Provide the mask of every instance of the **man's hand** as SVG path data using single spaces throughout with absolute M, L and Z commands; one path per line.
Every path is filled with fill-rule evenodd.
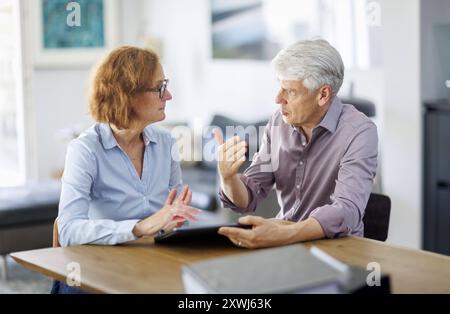
M 187 185 L 186 185 L 177 200 L 176 195 L 177 193 L 175 189 L 171 190 L 164 206 L 164 207 L 154 214 L 138 222 L 133 229 L 133 234 L 138 237 L 153 235 L 161 230 L 169 231 L 184 224 L 186 220 L 197 221 L 196 215 L 202 211 L 188 206 L 192 198 L 192 193 Z
M 252 229 L 247 229 L 227 227 L 223 227 L 219 229 L 219 234 L 226 236 L 235 244 L 238 246 L 252 249 L 277 246 L 289 244 L 295 233 L 295 229 L 292 228 L 293 224 L 287 225 L 273 220 L 255 216 L 247 216 L 239 219 L 239 223 L 243 224 L 252 225 Z
M 239 138 L 239 136 L 236 136 L 224 142 L 222 134 L 220 129 L 215 128 L 213 132 L 215 139 L 218 145 L 218 167 L 219 173 L 223 180 L 228 180 L 237 174 L 240 167 L 245 161 L 245 156 L 247 149 L 247 143 Z
M 269 247 L 280 246 L 304 241 L 320 239 L 326 237 L 319 222 L 315 219 L 310 217 L 304 221 L 295 223 L 273 219 L 265 219 L 261 217 L 251 216 L 247 216 L 239 219 L 239 223 L 252 225 L 252 229 L 246 229 L 227 227 L 223 227 L 219 229 L 219 234 L 226 236 L 235 244 L 240 247 L 250 248 L 251 249 Z

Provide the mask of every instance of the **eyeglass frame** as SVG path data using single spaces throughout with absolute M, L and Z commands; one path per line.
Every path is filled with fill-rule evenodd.
M 159 92 L 159 95 L 160 99 L 163 99 L 165 92 L 166 92 L 169 81 L 170 80 L 166 78 L 165 80 L 164 78 L 162 85 L 159 87 L 149 88 L 145 88 L 139 91 L 144 92 Z

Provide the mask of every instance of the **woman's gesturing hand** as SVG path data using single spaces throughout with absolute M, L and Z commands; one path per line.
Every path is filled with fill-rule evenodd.
M 201 210 L 187 206 L 190 204 L 192 197 L 192 193 L 187 185 L 185 186 L 179 197 L 176 199 L 177 191 L 174 189 L 171 190 L 163 208 L 151 216 L 140 221 L 136 224 L 133 230 L 133 234 L 138 237 L 154 235 L 156 233 L 161 230 L 169 231 L 184 224 L 187 221 L 197 221 L 196 215 L 198 215 L 201 211 Z

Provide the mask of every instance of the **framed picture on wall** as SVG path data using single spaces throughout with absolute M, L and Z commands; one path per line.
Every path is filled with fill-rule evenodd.
M 35 46 L 34 63 L 35 67 L 76 67 L 91 66 L 109 49 L 117 43 L 118 29 L 118 15 L 117 0 L 79 0 L 75 1 L 61 0 L 36 0 L 31 2 L 35 7 L 30 12 L 34 20 L 33 26 L 35 33 Z

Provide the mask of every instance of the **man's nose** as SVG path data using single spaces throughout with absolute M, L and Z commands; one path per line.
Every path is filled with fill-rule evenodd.
M 172 95 L 168 89 L 165 91 L 164 98 L 163 96 L 164 100 L 165 100 L 167 101 L 172 99 Z
M 281 92 L 279 92 L 276 97 L 275 100 L 276 103 L 279 104 L 285 104 L 287 103 L 285 99 L 281 96 Z

